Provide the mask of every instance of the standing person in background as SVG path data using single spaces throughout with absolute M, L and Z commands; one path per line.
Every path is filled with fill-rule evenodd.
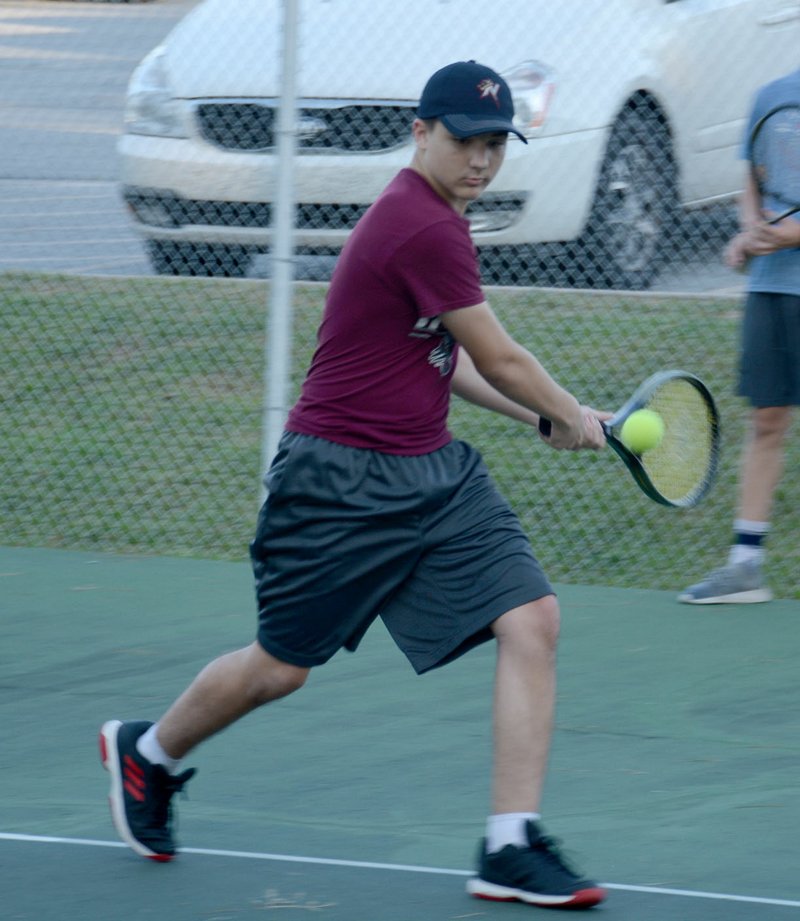
M 493 807 L 480 848 L 478 875 L 467 884 L 472 895 L 553 907 L 589 907 L 605 899 L 604 890 L 572 869 L 541 826 L 539 808 L 553 723 L 559 607 L 554 593 L 515 514 L 496 489 L 477 451 L 450 436 L 447 421 L 451 392 L 537 429 L 540 413 L 553 421 L 551 448 L 600 450 L 606 442 L 599 420 L 608 416 L 585 407 L 554 381 L 535 357 L 510 337 L 485 300 L 465 209 L 490 184 L 503 162 L 509 133 L 517 134 L 510 88 L 494 70 L 471 61 L 452 64 L 435 73 L 426 84 L 413 125 L 414 155 L 359 222 L 341 254 L 328 293 L 315 355 L 266 481 L 268 488 L 251 551 L 260 616 L 256 642 L 210 663 L 158 721 L 106 722 L 100 736 L 103 765 L 111 772 L 111 813 L 120 836 L 139 854 L 162 862 L 175 856 L 170 800 L 194 772 L 177 773 L 179 762 L 199 744 L 255 709 L 300 689 L 313 667 L 322 665 L 343 647 L 353 652 L 373 620 L 379 616 L 418 674 L 449 663 L 483 641 L 495 640 Z
M 743 268 L 750 262 L 748 292 L 744 311 L 738 394 L 748 399 L 752 407 L 748 435 L 742 453 L 737 516 L 734 521 L 734 541 L 726 564 L 678 596 L 679 601 L 693 604 L 766 602 L 773 598 L 763 576 L 764 542 L 769 530 L 774 495 L 784 468 L 784 447 L 792 416 L 792 407 L 800 405 L 800 212 L 772 224 L 767 223 L 787 206 L 775 197 L 762 200 L 753 174 L 750 138 L 754 127 L 763 116 L 777 106 L 788 104 L 800 105 L 800 69 L 765 86 L 757 95 L 749 120 L 743 154 L 750 167 L 740 210 L 741 232 L 731 240 L 725 252 L 725 260 L 730 267 Z

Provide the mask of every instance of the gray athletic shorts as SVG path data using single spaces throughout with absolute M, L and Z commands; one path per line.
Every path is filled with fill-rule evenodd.
M 746 299 L 742 329 L 742 340 L 738 394 L 747 398 L 754 407 L 800 406 L 800 296 L 785 294 L 751 292 Z
M 479 454 L 463 442 L 454 441 L 435 452 L 420 456 L 396 456 L 355 448 L 296 433 L 285 433 L 267 477 L 268 497 L 260 512 L 256 534 L 250 548 L 259 610 L 258 639 L 263 648 L 282 661 L 306 668 L 322 664 L 343 647 L 353 652 L 374 619 L 379 616 L 418 674 L 441 665 L 492 637 L 490 624 L 506 611 L 553 592 L 514 513 L 495 488 Z

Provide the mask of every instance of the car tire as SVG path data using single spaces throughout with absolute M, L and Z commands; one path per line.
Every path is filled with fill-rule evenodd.
M 148 258 L 154 271 L 160 275 L 239 278 L 246 276 L 252 262 L 252 255 L 246 247 L 232 245 L 192 243 L 156 240 L 147 240 L 145 244 Z
M 679 214 L 677 187 L 677 172 L 670 133 L 662 115 L 651 99 L 645 97 L 634 101 L 621 112 L 611 131 L 599 175 L 590 215 L 584 233 L 574 246 L 574 281 L 580 283 L 580 276 L 585 274 L 585 285 L 593 287 L 632 289 L 644 289 L 650 286 L 663 265 L 677 226 Z

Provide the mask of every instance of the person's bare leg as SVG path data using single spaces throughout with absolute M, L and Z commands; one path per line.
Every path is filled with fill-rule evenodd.
M 738 517 L 747 521 L 769 522 L 775 490 L 782 475 L 784 463 L 784 441 L 791 423 L 792 412 L 790 407 L 755 408 L 751 415 L 750 430 L 742 455 L 739 495 Z
M 555 699 L 555 656 L 559 627 L 559 609 L 555 597 L 551 595 L 510 611 L 496 620 L 492 628 L 498 643 L 494 704 L 494 761 L 492 810 L 495 814 L 539 812 L 553 726 Z
M 175 702 L 158 722 L 157 738 L 164 751 L 175 760 L 180 759 L 206 739 L 230 725 L 249 712 L 269 702 L 290 694 L 304 684 L 309 670 L 280 661 L 267 652 L 257 642 L 247 647 L 219 657 L 203 669 L 188 688 Z

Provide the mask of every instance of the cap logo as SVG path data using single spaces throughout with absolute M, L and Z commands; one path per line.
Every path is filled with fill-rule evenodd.
M 499 99 L 500 85 L 487 77 L 478 84 L 477 88 L 480 92 L 480 98 L 483 99 L 491 98 L 499 110 L 500 106 Z

